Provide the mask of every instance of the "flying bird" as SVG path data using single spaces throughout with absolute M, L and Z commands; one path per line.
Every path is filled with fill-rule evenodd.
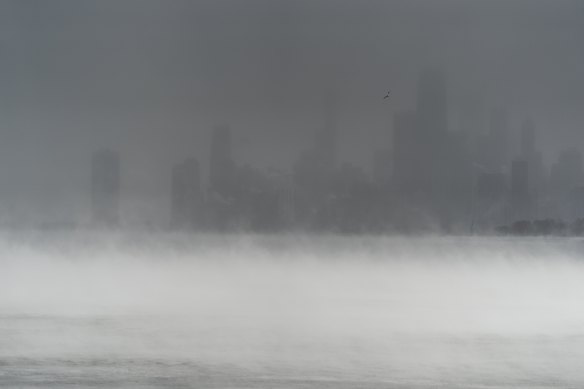
M 382 98 L 385 99 L 386 99 L 390 97 L 390 95 L 391 91 L 386 92 L 388 93 Z

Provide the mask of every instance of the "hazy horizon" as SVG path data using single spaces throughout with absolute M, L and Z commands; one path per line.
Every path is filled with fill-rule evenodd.
M 569 0 L 0 0 L 0 386 L 11 388 L 116 388 L 425 389 L 584 388 L 584 309 L 584 1 Z
M 428 68 L 441 68 L 447 76 L 449 131 L 458 131 L 467 104 L 479 104 L 486 112 L 503 106 L 510 112 L 510 150 L 519 150 L 518 132 L 524 119 L 532 118 L 538 130 L 538 144 L 549 166 L 565 147 L 584 148 L 584 119 L 581 108 L 584 98 L 583 5 L 577 1 L 368 1 L 364 3 L 348 1 L 159 1 L 153 0 L 89 1 L 57 0 L 53 2 L 10 0 L 0 3 L 0 206 L 2 220 L 44 222 L 87 219 L 90 157 L 95 150 L 107 148 L 119 150 L 122 160 L 124 213 L 127 219 L 148 222 L 168 219 L 171 166 L 190 156 L 198 159 L 204 178 L 207 174 L 211 133 L 214 125 L 229 124 L 233 132 L 233 154 L 238 164 L 290 171 L 300 154 L 312 145 L 314 134 L 325 123 L 324 95 L 334 91 L 338 131 L 338 159 L 362 166 L 370 173 L 375 150 L 392 147 L 393 113 L 415 108 L 416 84 L 421 71 Z M 381 99 L 390 88 L 392 92 L 391 102 Z M 486 117 L 478 127 L 489 125 Z

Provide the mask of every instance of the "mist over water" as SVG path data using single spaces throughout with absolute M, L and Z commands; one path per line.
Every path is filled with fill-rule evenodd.
M 584 204 L 584 0 L 441 0 L 243 0 L 58 0 L 46 1 L 0 0 L 0 389 L 7 388 L 414 388 L 584 388 Z
M 118 387 L 354 387 L 578 387 L 584 380 L 577 363 L 584 358 L 584 311 L 580 308 L 584 297 L 584 242 L 578 239 L 424 238 L 269 236 L 236 236 L 152 234 L 80 234 L 3 236 L 0 247 L 0 385 L 23 387 L 68 385 Z

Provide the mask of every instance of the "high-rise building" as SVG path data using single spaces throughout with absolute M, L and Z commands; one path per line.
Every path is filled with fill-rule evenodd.
M 418 123 L 417 126 L 419 131 L 423 133 L 426 140 L 430 142 L 437 139 L 443 139 L 448 131 L 448 114 L 446 84 L 445 76 L 441 71 L 435 70 L 429 70 L 422 73 L 418 82 L 417 97 L 417 106 L 416 111 Z
M 447 87 L 445 74 L 439 70 L 429 70 L 422 73 L 418 82 L 416 114 L 415 122 L 416 132 L 414 139 L 416 146 L 415 158 L 416 186 L 420 190 L 422 201 L 421 206 L 426 209 L 426 213 L 434 218 L 444 230 L 448 230 L 460 222 L 472 194 L 471 186 L 471 172 L 470 168 L 471 160 L 465 151 L 465 135 L 449 131 Z
M 95 153 L 92 158 L 91 183 L 92 214 L 94 223 L 103 226 L 116 226 L 119 222 L 119 205 L 120 183 L 120 158 L 117 152 L 109 150 L 102 150 Z
M 418 172 L 420 183 L 425 183 L 430 191 L 435 191 L 439 189 L 447 172 L 446 160 L 450 149 L 448 127 L 448 117 L 446 83 L 445 76 L 440 70 L 429 70 L 422 73 L 418 82 L 416 116 L 415 122 L 416 133 L 415 138 L 417 153 L 416 157 L 420 162 L 421 168 Z M 436 193 L 432 193 L 429 198 L 430 202 L 440 196 Z
M 199 165 L 196 159 L 190 158 L 174 166 L 172 170 L 171 201 L 171 225 L 175 228 L 193 228 L 200 224 L 202 199 L 200 181 Z
M 377 185 L 387 186 L 391 182 L 392 174 L 392 167 L 393 157 L 390 151 L 391 150 L 384 149 L 378 150 L 374 153 L 373 168 L 373 178 Z
M 486 166 L 489 159 L 489 150 L 485 150 L 485 133 L 485 129 L 488 122 L 487 117 L 485 100 L 483 94 L 476 93 L 468 93 L 463 96 L 461 101 L 458 101 L 459 108 L 457 117 L 458 121 L 457 126 L 459 135 L 461 134 L 463 141 L 463 146 L 470 154 L 470 162 L 479 165 Z
M 419 145 L 419 141 L 416 129 L 416 116 L 414 112 L 401 112 L 394 115 L 393 166 L 393 179 L 396 186 L 399 191 L 407 194 L 420 190 L 418 183 L 421 174 L 420 169 L 421 166 L 420 161 L 423 157 Z
M 231 130 L 228 126 L 224 125 L 215 127 L 212 134 L 209 170 L 209 191 L 220 196 L 232 196 L 234 188 L 234 164 L 232 156 L 232 141 Z
M 539 206 L 539 199 L 542 193 L 544 184 L 544 174 L 543 157 L 541 152 L 537 150 L 536 130 L 534 122 L 530 119 L 524 121 L 521 130 L 521 158 L 527 161 L 529 173 L 529 189 L 533 204 L 536 210 Z
M 523 219 L 531 218 L 530 211 L 531 199 L 529 189 L 529 166 L 527 161 L 522 159 L 517 159 L 512 162 L 511 173 L 511 206 L 514 220 Z
M 557 162 L 553 165 L 551 173 L 550 182 L 553 192 L 565 192 L 575 186 L 581 185 L 584 178 L 583 158 L 581 153 L 578 149 L 570 148 L 561 152 Z
M 458 125 L 458 131 L 467 134 L 467 138 L 470 140 L 476 139 L 476 135 L 484 132 L 486 122 L 485 117 L 485 103 L 484 98 L 479 94 L 474 93 L 472 94 L 467 94 L 459 103 L 460 107 L 458 111 L 457 119 Z
M 509 128 L 508 127 L 508 114 L 506 110 L 502 108 L 492 110 L 490 118 L 488 140 L 487 144 L 482 146 L 487 148 L 487 159 L 484 164 L 491 170 L 495 172 L 501 172 L 508 167 L 509 160 L 508 139 Z
M 293 179 L 295 188 L 294 195 L 294 218 L 296 222 L 309 228 L 315 227 L 316 221 L 327 207 L 327 203 L 330 199 L 336 168 L 337 125 L 336 120 L 336 101 L 333 91 L 328 90 L 324 97 L 324 125 L 315 132 L 314 145 L 308 150 L 304 151 L 294 166 Z
M 584 185 L 579 185 L 572 188 L 570 192 L 570 200 L 569 215 L 565 215 L 567 220 L 576 220 L 584 218 Z
M 567 220 L 584 215 L 581 211 L 584 209 L 581 205 L 584 204 L 584 199 L 579 196 L 582 192 L 582 186 L 584 178 L 583 159 L 580 150 L 573 148 L 569 148 L 561 152 L 557 162 L 551 168 L 549 184 L 549 193 L 553 200 L 555 216 L 563 218 Z
M 531 119 L 524 120 L 521 130 L 521 151 L 522 157 L 528 159 L 530 155 L 532 155 L 536 151 L 535 147 L 536 143 L 535 124 Z
M 507 194 L 509 193 L 507 182 L 507 177 L 504 173 L 498 172 L 478 171 L 476 177 L 476 192 L 472 198 L 471 207 L 472 217 L 471 221 L 473 230 L 488 230 L 497 225 L 507 222 L 506 217 Z
M 332 174 L 335 168 L 336 164 L 337 127 L 336 112 L 336 99 L 333 92 L 329 90 L 325 95 L 324 102 L 324 125 L 315 133 L 315 153 L 318 159 L 319 167 L 322 171 L 323 174 Z

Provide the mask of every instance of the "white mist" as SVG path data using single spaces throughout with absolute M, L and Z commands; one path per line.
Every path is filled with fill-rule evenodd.
M 57 387 L 64 384 L 117 386 L 258 387 L 555 387 L 577 386 L 584 383 L 577 361 L 584 359 L 584 275 L 584 242 L 577 240 L 502 239 L 492 238 L 405 238 L 213 236 L 164 235 L 112 235 L 92 236 L 79 233 L 75 235 L 6 237 L 0 242 L 0 358 L 4 364 L 0 385 L 25 387 L 39 384 Z

